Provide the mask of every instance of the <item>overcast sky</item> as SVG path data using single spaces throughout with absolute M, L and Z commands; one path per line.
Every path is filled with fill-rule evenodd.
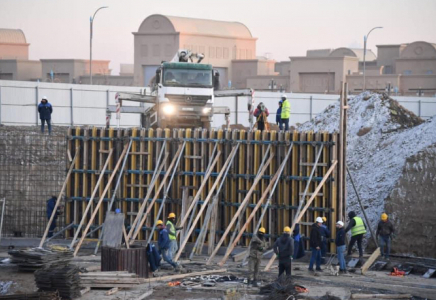
M 0 0 L 0 28 L 18 28 L 23 30 L 30 45 L 30 59 L 66 58 L 89 59 L 89 18 L 99 6 L 110 6 L 97 14 L 94 25 L 93 58 L 98 59 L 110 60 L 114 75 L 119 74 L 119 63 L 133 63 L 133 37 L 132 32 L 136 32 L 143 19 L 152 14 L 157 14 L 242 22 L 251 30 L 253 36 L 257 38 L 257 56 L 268 54 L 275 60 L 287 60 L 289 56 L 305 55 L 307 49 L 315 49 L 344 47 L 363 47 L 363 37 L 373 27 L 383 25 L 384 29 L 372 32 L 368 40 L 368 48 L 375 52 L 377 44 L 409 43 L 415 41 L 425 41 L 436 43 L 436 0 L 430 0 L 260 0 L 108 0 Z

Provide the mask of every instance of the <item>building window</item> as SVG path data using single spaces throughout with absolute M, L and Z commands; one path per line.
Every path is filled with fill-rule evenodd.
M 428 75 L 433 75 L 433 71 L 431 70 L 427 70 L 426 73 Z
M 412 75 L 412 71 L 410 70 L 406 70 L 402 73 L 405 75 Z
M 215 47 L 209 47 L 209 57 L 211 58 L 215 58 Z
M 160 48 L 160 45 L 153 45 L 153 56 L 160 56 L 160 50 L 161 52 Z
M 223 48 L 223 57 L 224 59 L 228 59 L 229 57 L 229 49 L 227 48 Z
M 216 57 L 217 59 L 221 59 L 222 57 L 222 49 L 221 47 L 217 47 L 216 50 Z
M 148 56 L 148 45 L 141 45 L 141 49 L 140 50 L 141 56 L 146 57 Z

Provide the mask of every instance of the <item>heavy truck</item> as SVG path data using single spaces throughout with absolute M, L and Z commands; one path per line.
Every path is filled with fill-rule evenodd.
M 215 91 L 219 89 L 219 73 L 213 69 L 212 65 L 208 64 L 200 64 L 205 55 L 193 53 L 189 50 L 179 50 L 171 61 L 167 62 L 163 62 L 157 70 L 150 87 L 143 89 L 140 94 L 124 93 L 117 93 L 116 98 L 117 106 L 108 106 L 108 113 L 117 112 L 118 119 L 121 113 L 141 113 L 141 120 L 142 126 L 146 128 L 153 127 L 168 128 L 189 128 L 202 127 L 208 129 L 211 125 L 213 114 L 224 114 L 228 124 L 230 111 L 229 107 L 219 107 L 213 106 L 214 103 Z M 122 107 L 123 101 L 133 101 L 142 103 L 140 107 Z

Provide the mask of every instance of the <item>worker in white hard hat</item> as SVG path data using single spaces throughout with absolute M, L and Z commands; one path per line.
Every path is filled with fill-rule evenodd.
M 323 219 L 321 217 L 317 217 L 315 222 L 312 226 L 310 237 L 309 245 L 312 252 L 310 260 L 309 269 L 309 271 L 314 271 L 313 268 L 314 263 L 316 262 L 316 271 L 322 271 L 320 266 L 321 264 L 321 254 L 322 238 L 321 227 L 323 223 Z
M 339 270 L 340 273 L 347 273 L 346 266 L 345 257 L 346 245 L 345 238 L 346 234 L 345 233 L 344 224 L 342 221 L 338 221 L 336 224 L 337 229 L 335 242 L 337 250 L 337 253 L 339 264 L 340 269 Z
M 282 103 L 281 116 L 281 123 L 282 127 L 280 128 L 281 130 L 284 129 L 285 131 L 289 130 L 289 122 L 291 110 L 291 106 L 290 103 L 285 94 L 283 94 L 281 98 Z M 284 128 L 282 128 L 283 126 L 284 124 Z
M 47 97 L 43 96 L 41 101 L 39 105 L 38 106 L 38 110 L 41 122 L 41 133 L 44 133 L 44 124 L 47 123 L 49 135 L 51 135 L 51 128 L 52 130 L 51 123 L 51 115 L 53 111 L 53 107 L 52 106 L 48 101 Z
M 254 233 L 250 243 L 249 254 L 249 260 L 248 264 L 249 270 L 249 284 L 251 283 L 253 287 L 258 287 L 258 278 L 261 261 L 263 253 L 268 247 L 268 244 L 265 239 L 266 229 L 262 226 L 255 235 Z

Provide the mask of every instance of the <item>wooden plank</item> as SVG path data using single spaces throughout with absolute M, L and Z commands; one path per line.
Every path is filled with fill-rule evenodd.
M 351 297 L 351 299 L 411 299 L 413 295 L 409 294 L 352 294 Z
M 302 166 L 313 166 L 316 164 L 314 163 L 304 163 L 300 162 L 299 164 Z M 318 163 L 317 166 L 321 167 L 325 167 L 329 165 L 326 163 Z
M 81 290 L 80 292 L 81 296 L 82 296 L 90 291 L 92 289 L 89 287 L 86 288 Z
M 181 279 L 187 277 L 193 277 L 203 275 L 213 274 L 222 273 L 226 273 L 227 269 L 223 268 L 225 269 L 210 270 L 198 272 L 189 273 L 174 275 L 159 277 L 150 278 L 146 279 L 146 283 L 151 282 L 168 281 L 171 281 L 177 279 Z
M 138 286 L 138 284 L 134 284 L 116 283 L 105 284 L 99 283 L 81 283 L 82 288 L 83 287 L 98 288 L 112 288 L 116 287 L 121 288 L 134 288 Z
M 43 236 L 40 242 L 39 247 L 42 247 L 48 234 L 49 228 L 56 214 L 57 209 L 59 205 L 62 200 L 62 195 L 66 187 L 67 183 L 68 182 L 72 171 L 75 164 L 75 162 L 79 156 L 78 155 L 80 148 L 76 148 L 76 152 L 73 161 L 70 166 L 69 170 L 65 179 L 63 185 L 59 194 L 54 209 L 53 207 L 53 212 L 48 222 Z
M 369 268 L 375 261 L 379 256 L 380 256 L 381 252 L 379 247 L 377 247 L 377 248 L 369 258 L 364 264 L 361 268 L 361 274 L 364 275 Z
M 120 288 L 116 287 L 114 288 L 113 288 L 106 292 L 106 296 L 109 296 L 115 294 L 120 290 L 118 289 Z

